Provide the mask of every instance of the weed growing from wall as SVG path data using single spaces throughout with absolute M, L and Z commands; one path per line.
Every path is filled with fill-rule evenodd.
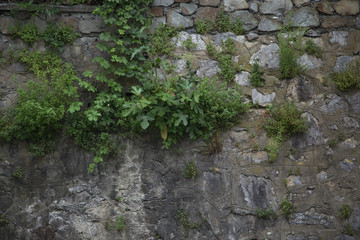
M 304 68 L 298 63 L 299 57 L 303 54 L 302 43 L 302 39 L 303 31 L 302 29 L 294 31 L 291 31 L 289 27 L 284 27 L 278 35 L 279 48 L 280 70 L 280 79 L 292 78 L 304 71 Z
M 214 22 L 207 19 L 205 21 L 201 20 L 197 20 L 195 24 L 196 31 L 200 34 L 204 34 L 209 33 L 213 31 L 224 32 L 232 32 L 238 35 L 244 34 L 243 24 L 239 18 L 236 18 L 236 19 L 232 21 L 228 15 L 223 12 L 220 12 L 216 17 L 215 21 Z
M 38 29 L 35 24 L 30 22 L 31 23 L 24 24 L 26 25 L 17 24 L 14 26 L 10 26 L 9 29 L 9 33 L 11 34 L 12 38 L 19 38 L 23 40 L 24 42 L 28 43 L 32 43 L 40 39 L 40 33 Z
M 306 119 L 301 117 L 302 111 L 298 110 L 296 106 L 293 102 L 287 102 L 284 104 L 278 104 L 274 105 L 269 108 L 269 118 L 266 119 L 264 126 L 264 128 L 269 136 L 272 138 L 269 145 L 266 148 L 270 158 L 270 162 L 274 162 L 276 160 L 277 154 L 281 146 L 281 143 L 288 139 L 292 135 L 297 133 L 301 133 L 306 131 L 308 127 L 306 123 Z
M 31 52 L 26 50 L 14 54 L 15 60 L 26 64 L 28 70 L 37 77 L 27 82 L 24 88 L 18 89 L 18 102 L 14 108 L 4 113 L 0 120 L 0 137 L 9 140 L 27 140 L 30 144 L 30 150 L 37 155 L 42 155 L 50 151 L 52 140 L 55 134 L 62 129 L 64 117 L 70 107 L 77 107 L 72 104 L 77 97 L 77 89 L 73 84 L 77 79 L 75 71 L 70 64 L 64 64 L 60 58 L 53 54 L 49 53 Z
M 220 74 L 225 81 L 228 82 L 232 82 L 235 78 L 236 73 L 241 72 L 241 67 L 232 60 L 232 54 L 234 54 L 236 50 L 235 44 L 233 39 L 232 38 L 228 38 L 222 45 L 222 51 L 217 51 L 213 44 L 209 42 L 206 46 L 207 48 L 208 53 L 211 58 L 218 61 L 220 66 L 221 70 Z
M 263 72 L 262 71 L 260 68 L 257 58 L 254 62 L 253 67 L 250 73 L 250 80 L 251 84 L 255 87 L 263 87 L 264 85 L 264 81 L 261 77 Z
M 45 43 L 60 50 L 66 45 L 71 45 L 78 36 L 79 38 L 79 34 L 75 33 L 75 32 L 72 26 L 68 26 L 64 25 L 58 26 L 54 23 L 50 23 L 47 27 L 42 34 L 42 39 L 43 39 Z
M 347 65 L 345 70 L 341 72 L 332 72 L 330 75 L 331 80 L 335 83 L 336 87 L 342 91 L 352 90 L 355 89 L 359 89 L 360 87 L 360 62 L 358 61 L 354 62 Z

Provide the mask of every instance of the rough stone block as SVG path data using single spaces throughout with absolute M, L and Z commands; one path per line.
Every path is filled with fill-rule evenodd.
M 334 8 L 336 12 L 340 15 L 344 16 L 351 15 L 355 15 L 359 13 L 359 4 L 358 0 L 340 0 L 339 2 L 335 3 Z

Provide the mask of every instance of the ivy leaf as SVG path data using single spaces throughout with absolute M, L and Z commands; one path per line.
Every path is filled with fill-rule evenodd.
M 140 115 L 142 116 L 138 116 L 137 119 L 139 121 L 141 121 L 140 125 L 144 130 L 148 128 L 149 126 L 149 121 L 155 120 L 154 119 L 154 118 L 150 116 L 144 115 Z
M 176 127 L 180 125 L 181 122 L 183 122 L 183 125 L 186 126 L 187 126 L 188 122 L 187 117 L 188 119 L 188 115 L 187 114 L 183 114 L 179 112 L 180 113 L 175 113 L 174 112 L 173 117 L 177 118 L 179 118 L 175 121 L 174 126 L 176 126 Z
M 81 106 L 83 106 L 83 102 L 73 102 L 69 107 L 68 112 L 73 113 L 80 110 Z
M 99 36 L 100 39 L 105 41 L 109 41 L 111 37 L 111 36 L 110 32 L 104 32 L 106 33 L 101 33 Z

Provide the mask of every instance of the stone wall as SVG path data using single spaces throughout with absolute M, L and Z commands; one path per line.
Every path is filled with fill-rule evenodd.
M 155 0 L 151 11 L 155 14 L 154 25 L 166 22 L 173 25 L 187 27 L 172 41 L 176 44 L 175 57 L 168 57 L 175 66 L 175 74 L 186 74 L 184 55 L 191 53 L 194 57 L 191 63 L 197 75 L 212 77 L 218 75 L 219 63 L 207 57 L 205 43 L 212 42 L 218 49 L 228 37 L 234 39 L 237 48 L 234 59 L 244 70 L 236 75 L 235 81 L 242 89 L 248 100 L 260 106 L 251 110 L 236 127 L 221 133 L 222 152 L 207 156 L 203 150 L 208 146 L 202 141 L 184 141 L 167 150 L 163 148 L 158 136 L 149 134 L 140 138 L 118 137 L 118 153 L 91 174 L 86 171 L 94 156 L 76 146 L 65 136 L 60 134 L 56 151 L 43 157 L 37 157 L 29 154 L 26 143 L 0 142 L 0 215 L 4 213 L 9 222 L 8 226 L 0 226 L 0 239 L 8 240 L 19 239 L 130 239 L 215 239 L 330 240 L 352 240 L 360 238 L 359 144 L 360 94 L 358 90 L 340 92 L 327 78 L 330 71 L 342 71 L 348 62 L 358 59 L 360 48 L 360 35 L 358 18 L 359 2 L 350 0 L 333 1 L 279 0 L 275 1 L 215 0 L 188 1 L 184 0 Z M 64 60 L 73 63 L 79 73 L 98 67 L 90 61 L 101 53 L 96 48 L 98 35 L 105 27 L 100 19 L 91 14 L 91 7 L 67 7 L 54 16 L 32 16 L 23 12 L 14 17 L 9 13 L 13 5 L 3 4 L 0 8 L 0 50 L 26 47 L 43 51 L 48 47 L 41 41 L 29 46 L 19 40 L 12 40 L 8 34 L 8 26 L 18 21 L 23 22 L 33 21 L 40 29 L 50 21 L 69 24 L 82 35 L 71 46 L 66 46 L 61 54 Z M 265 147 L 270 141 L 261 125 L 268 113 L 265 106 L 271 103 L 280 103 L 291 99 L 302 109 L 310 127 L 306 133 L 294 136 L 283 144 L 276 162 L 270 163 Z M 304 53 L 300 63 L 308 68 L 305 73 L 292 79 L 279 80 L 278 40 L 274 31 L 288 22 L 309 28 L 304 39 L 311 38 L 323 51 L 321 59 Z M 32 78 L 23 64 L 3 64 L 0 69 L 0 109 L 15 105 L 18 85 Z M 214 18 L 222 9 L 229 14 L 241 18 L 247 31 L 244 35 L 216 32 L 202 36 L 196 33 L 193 27 L 195 19 Z M 258 88 L 251 87 L 249 75 L 255 57 L 264 71 L 265 86 Z M 188 161 L 195 161 L 200 175 L 194 179 L 185 179 L 182 173 Z M 281 215 L 280 203 L 287 198 L 295 205 L 295 211 L 288 219 Z M 270 220 L 258 218 L 258 209 L 274 208 L 278 218 Z M 108 227 L 120 216 L 124 216 L 126 228 L 119 232 Z M 349 219 L 339 218 L 339 208 L 348 203 L 352 211 Z M 181 209 L 188 214 L 188 221 L 197 227 L 187 228 L 177 217 Z M 181 43 L 189 37 L 197 44 L 192 51 L 185 50 Z M 22 166 L 24 177 L 21 181 L 12 176 L 16 166 Z M 342 233 L 348 222 L 353 229 L 353 237 Z M 330 146 L 331 139 L 337 139 L 338 144 Z
M 322 33 L 328 32 L 334 29 L 341 28 L 360 28 L 360 21 L 358 17 L 359 9 L 359 3 L 355 0 L 327 1 L 301 0 L 280 0 L 276 1 L 266 0 L 265 1 L 253 0 L 249 1 L 243 0 L 155 0 L 151 11 L 154 16 L 154 25 L 165 23 L 178 27 L 192 28 L 197 20 L 203 20 L 207 19 L 214 20 L 219 13 L 223 11 L 235 18 L 239 17 L 243 22 L 245 30 L 250 31 L 251 30 L 260 33 L 265 34 L 276 31 L 284 24 L 290 23 L 294 26 L 316 28 L 307 34 L 315 37 Z

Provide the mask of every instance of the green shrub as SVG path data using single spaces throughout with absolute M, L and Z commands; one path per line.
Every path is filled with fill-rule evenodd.
M 351 210 L 349 205 L 348 204 L 344 204 L 340 209 L 339 207 L 339 216 L 344 219 L 346 219 L 350 217 L 351 215 Z
M 6 214 L 2 214 L 1 216 L 0 214 L 0 226 L 7 226 L 9 222 L 5 215 Z
M 322 56 L 322 52 L 319 46 L 316 45 L 313 40 L 309 39 L 310 40 L 307 40 L 304 47 L 304 51 L 309 54 L 312 55 L 313 55 L 318 58 L 321 58 Z
M 60 51 L 65 45 L 69 45 L 72 44 L 77 37 L 79 37 L 79 33 L 78 35 L 74 30 L 72 26 L 68 26 L 64 25 L 59 26 L 54 23 L 50 23 L 47 27 L 42 34 L 42 38 L 44 41 L 46 43 L 53 47 L 58 48 Z
M 265 148 L 265 149 L 269 156 L 269 161 L 270 163 L 274 163 L 277 157 L 279 151 L 281 147 L 281 142 L 278 140 L 274 138 L 273 137 L 270 141 L 270 142 Z
M 287 199 L 284 200 L 284 201 L 280 203 L 280 209 L 282 214 L 288 219 L 290 218 L 295 209 L 294 210 L 294 205 Z
M 201 225 L 201 223 L 194 223 L 189 220 L 188 213 L 183 210 L 185 209 L 180 209 L 177 213 L 177 214 L 176 218 L 180 221 L 185 229 L 186 233 L 185 236 L 187 237 L 191 229 L 196 229 L 200 227 Z
M 342 233 L 347 235 L 349 236 L 353 236 L 353 231 L 351 226 L 350 223 L 346 223 L 344 227 L 344 231 L 343 229 Z
M 344 91 L 354 89 L 359 89 L 360 87 L 360 63 L 358 60 L 357 62 L 349 64 L 343 72 L 332 72 L 330 75 L 331 80 L 335 83 L 336 87 L 342 91 Z
M 258 217 L 264 219 L 276 219 L 277 217 L 277 216 L 275 212 L 272 208 L 273 207 L 269 207 L 268 209 L 263 210 L 262 208 L 258 210 Z
M 24 175 L 24 173 L 21 167 L 17 166 L 14 172 L 13 171 L 13 176 L 18 179 L 20 180 L 23 179 Z
M 198 33 L 201 34 L 206 34 L 212 32 L 214 29 L 214 23 L 211 21 L 207 19 L 205 21 L 199 20 L 198 19 L 195 23 L 195 27 Z
M 13 38 L 20 38 L 24 41 L 28 43 L 32 43 L 36 41 L 40 38 L 40 34 L 38 29 L 35 24 L 30 22 L 24 25 L 17 24 L 14 26 L 10 26 L 9 28 L 9 32 Z
M 171 55 L 175 48 L 175 44 L 169 40 L 172 38 L 178 36 L 179 30 L 180 29 L 175 28 L 175 27 L 164 24 L 156 28 L 154 33 L 150 35 L 150 37 L 151 51 L 154 56 L 159 55 Z
M 243 34 L 244 32 L 244 31 L 241 20 L 237 18 L 235 21 L 231 21 L 230 18 L 231 17 L 227 15 L 223 12 L 220 12 L 220 14 L 216 16 L 215 25 L 217 31 L 222 32 L 233 32 L 237 35 Z
M 250 81 L 254 87 L 263 87 L 264 85 L 264 81 L 261 77 L 263 72 L 262 71 L 260 68 L 257 58 L 254 62 L 253 68 L 252 69 L 250 73 Z
M 236 35 L 240 35 L 244 33 L 243 24 L 239 18 L 237 18 L 233 21 L 231 21 L 230 16 L 226 15 L 224 12 L 220 12 L 216 17 L 215 21 L 214 22 L 207 19 L 206 21 L 198 20 L 196 21 L 195 26 L 196 29 L 199 34 L 205 34 L 213 31 L 224 32 L 232 32 L 236 34 Z
M 307 130 L 306 119 L 301 117 L 302 111 L 298 110 L 294 102 L 287 102 L 282 104 L 275 104 L 269 108 L 269 118 L 265 121 L 264 127 L 267 133 L 270 137 L 274 137 L 282 141 L 286 140 L 289 137 L 294 134 L 304 132 Z
M 235 44 L 233 39 L 229 38 L 223 43 L 222 44 L 222 51 L 218 52 L 212 43 L 207 43 L 207 49 L 209 56 L 213 59 L 218 61 L 220 66 L 221 71 L 220 74 L 225 81 L 227 82 L 231 82 L 234 80 L 236 73 L 240 72 L 241 70 L 240 66 L 233 62 L 231 53 L 232 54 L 234 54 L 236 50 Z
M 50 53 L 30 52 L 25 50 L 15 55 L 16 60 L 25 63 L 29 71 L 34 73 L 36 78 L 27 82 L 24 88 L 18 89 L 18 101 L 14 109 L 11 109 L 2 116 L 0 122 L 1 137 L 10 140 L 22 139 L 29 141 L 32 152 L 42 155 L 48 152 L 54 135 L 62 128 L 65 114 L 77 97 L 77 88 L 72 85 L 77 79 L 75 71 L 70 64 L 64 64 L 60 58 L 55 55 Z
M 197 168 L 194 160 L 192 161 L 187 163 L 185 167 L 185 169 L 183 173 L 183 175 L 185 178 L 189 178 L 194 179 L 198 174 Z
M 189 50 L 189 51 L 195 48 L 196 48 L 197 44 L 192 41 L 192 37 L 190 36 L 188 36 L 187 40 L 183 41 L 182 44 L 183 45 L 185 49 Z
M 280 71 L 280 79 L 292 78 L 304 71 L 304 69 L 298 62 L 299 58 L 302 54 L 303 51 L 301 45 L 302 38 L 302 34 L 301 30 L 295 31 L 290 31 L 286 28 L 278 35 L 279 49 Z

